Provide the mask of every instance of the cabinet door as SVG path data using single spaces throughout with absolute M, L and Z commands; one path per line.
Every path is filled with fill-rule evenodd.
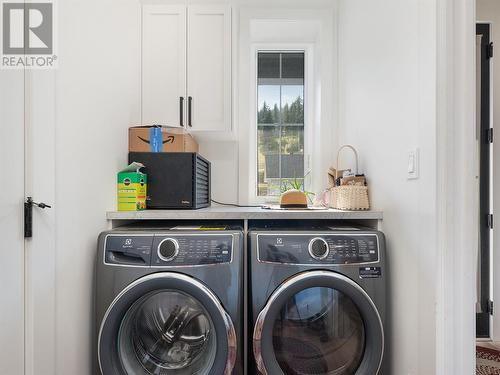
M 186 120 L 185 112 L 182 108 L 181 97 L 185 99 L 186 93 L 186 7 L 182 5 L 143 5 L 142 13 L 142 124 L 156 124 L 178 126 L 182 124 L 182 112 L 184 112 L 184 125 Z
M 188 54 L 187 93 L 191 102 L 190 107 L 191 129 L 198 131 L 231 131 L 231 12 L 229 6 L 213 6 L 189 6 L 188 11 Z

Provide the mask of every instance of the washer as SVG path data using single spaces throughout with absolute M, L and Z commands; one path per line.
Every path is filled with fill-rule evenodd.
M 124 228 L 101 233 L 99 237 L 96 273 L 96 360 L 96 372 L 105 375 L 207 375 L 232 374 L 239 375 L 243 373 L 242 355 L 243 271 L 243 235 L 240 228 L 220 230 L 193 230 Z
M 249 373 L 259 373 L 269 375 L 308 375 L 319 374 L 370 375 L 387 373 L 383 370 L 384 347 L 385 298 L 385 236 L 380 232 L 364 228 L 320 228 L 316 229 L 252 229 L 249 234 L 250 263 L 249 278 L 250 292 L 249 313 L 253 327 L 248 331 L 253 333 L 253 359 Z

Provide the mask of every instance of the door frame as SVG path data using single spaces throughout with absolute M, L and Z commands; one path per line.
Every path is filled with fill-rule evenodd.
M 480 312 L 476 312 L 476 336 L 479 338 L 491 339 L 492 327 L 492 323 L 490 303 L 491 299 L 490 281 L 492 276 L 491 269 L 491 240 L 493 221 L 489 219 L 489 214 L 492 214 L 491 203 L 491 143 L 488 138 L 488 132 L 491 127 L 491 104 L 491 58 L 489 55 L 489 46 L 491 42 L 491 23 L 479 22 L 476 25 L 476 35 L 481 35 L 481 86 L 480 90 L 481 100 L 477 109 L 476 118 L 480 120 L 476 127 L 479 131 L 479 205 L 479 236 L 478 240 L 479 246 L 480 274 L 477 279 L 480 283 L 480 291 L 477 299 L 481 310 Z
M 24 350 L 26 342 L 25 317 L 25 246 L 23 226 L 23 203 L 25 195 L 25 148 L 24 87 L 25 73 L 23 69 L 18 71 L 6 70 L 0 70 L 0 83 L 4 89 L 0 94 L 0 156 L 2 160 L 6 161 L 5 166 L 8 176 L 4 181 L 0 203 L 0 232 L 2 239 L 0 250 L 1 259 L 0 264 L 0 283 L 3 287 L 2 298 L 4 309 L 0 315 L 0 374 L 25 374 L 25 355 Z
M 437 224 L 436 313 L 436 374 L 475 374 L 475 287 L 477 259 L 474 252 L 469 250 L 477 247 L 477 217 L 469 213 L 474 212 L 475 187 L 474 174 L 475 167 L 473 155 L 475 151 L 475 121 L 475 93 L 476 89 L 475 54 L 476 43 L 475 28 L 475 1 L 463 0 L 437 0 L 437 133 Z

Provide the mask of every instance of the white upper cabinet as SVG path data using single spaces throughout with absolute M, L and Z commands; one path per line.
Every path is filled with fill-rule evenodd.
M 231 12 L 229 7 L 217 5 L 204 6 L 168 5 L 143 5 L 142 64 L 142 120 L 144 124 L 156 124 L 182 126 L 193 131 L 231 131 Z
M 183 107 L 186 94 L 186 7 L 174 5 L 143 5 L 142 12 L 142 124 L 156 124 L 176 126 L 182 126 L 182 116 L 186 117 Z
M 190 6 L 188 10 L 188 74 L 187 79 L 188 105 L 191 100 L 191 125 L 194 130 L 212 130 L 223 131 L 231 129 L 231 31 L 230 8 L 223 6 Z

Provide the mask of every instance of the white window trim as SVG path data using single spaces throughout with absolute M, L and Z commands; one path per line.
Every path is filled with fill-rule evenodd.
M 312 43 L 253 43 L 251 47 L 251 56 L 250 73 L 253 78 L 250 95 L 250 102 L 251 114 L 250 129 L 248 134 L 249 150 L 248 166 L 250 194 L 249 199 L 255 203 L 274 203 L 280 200 L 278 196 L 257 196 L 257 177 L 257 109 L 258 104 L 257 89 L 257 62 L 258 52 L 304 52 L 304 173 L 311 171 L 305 180 L 304 187 L 308 192 L 311 188 L 311 183 L 313 176 L 313 171 L 311 163 L 311 154 L 313 141 L 314 111 L 314 94 L 313 85 L 309 83 L 314 81 L 313 73 L 314 60 L 314 48 Z
M 311 91 L 308 95 L 314 108 L 308 112 L 314 115 L 306 120 L 313 134 L 306 139 L 309 156 L 306 160 L 306 167 L 314 165 L 312 172 L 307 178 L 312 182 L 307 189 L 315 193 L 320 193 L 328 186 L 327 171 L 334 163 L 338 142 L 338 72 L 338 32 L 337 28 L 338 20 L 337 2 L 332 0 L 331 6 L 312 9 L 299 8 L 277 9 L 266 7 L 247 7 L 239 9 L 237 18 L 238 40 L 235 74 L 235 122 L 237 131 L 238 147 L 238 203 L 243 204 L 258 204 L 256 189 L 257 172 L 256 151 L 251 147 L 257 142 L 253 132 L 257 132 L 254 116 L 256 108 L 256 73 L 251 71 L 251 64 L 255 62 L 255 47 L 285 49 L 310 47 L 315 60 L 309 59 L 307 71 L 314 71 L 314 77 L 308 76 L 306 84 Z M 276 21 L 276 29 L 271 25 Z

